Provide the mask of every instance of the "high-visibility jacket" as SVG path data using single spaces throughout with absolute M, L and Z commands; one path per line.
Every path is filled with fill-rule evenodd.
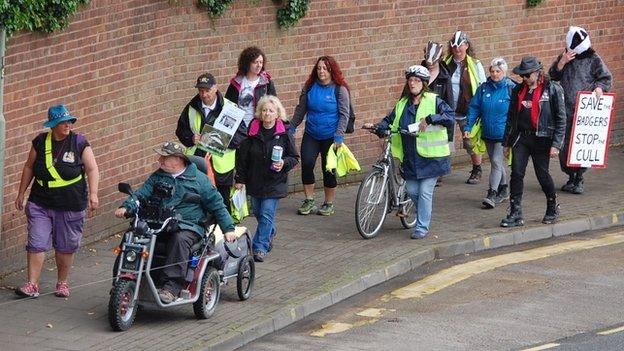
M 214 153 L 211 157 L 214 170 L 218 173 L 226 173 L 234 169 L 235 165 L 235 150 L 226 152 L 223 156 L 214 155 Z M 189 124 L 194 134 L 200 134 L 202 118 L 201 114 L 193 107 L 189 106 L 188 111 Z M 186 153 L 188 155 L 194 155 L 198 145 L 194 145 L 191 147 L 187 148 Z
M 46 186 L 49 188 L 58 188 L 68 186 L 78 182 L 83 178 L 82 174 L 81 174 L 74 178 L 69 180 L 66 180 L 62 178 L 54 166 L 52 154 L 52 132 L 48 132 L 45 141 L 45 164 L 46 168 L 54 180 L 49 181 L 38 179 L 36 179 L 37 183 L 42 186 Z
M 432 158 L 445 157 L 450 155 L 450 148 L 448 142 L 448 135 L 445 127 L 436 125 L 429 125 L 424 132 L 419 132 L 416 138 L 416 151 L 421 157 L 428 158 Z M 430 115 L 436 114 L 436 103 L 437 95 L 432 93 L 424 93 L 421 99 L 415 115 L 415 123 L 420 123 L 422 119 Z M 391 140 L 391 151 L 394 157 L 398 158 L 402 163 L 404 155 L 402 140 L 402 135 L 397 133 L 392 135 Z M 399 128 L 399 123 L 404 110 L 409 98 L 405 97 L 398 101 L 395 107 L 395 116 L 391 128 L 395 133 Z
M 475 60 L 470 56 L 466 54 L 466 62 L 470 80 L 471 86 L 472 95 L 474 96 L 479 85 L 479 78 L 477 70 L 477 66 Z M 446 64 L 448 66 L 453 58 L 450 54 L 444 61 Z

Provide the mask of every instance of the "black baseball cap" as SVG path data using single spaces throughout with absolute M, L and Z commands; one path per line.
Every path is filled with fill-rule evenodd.
M 208 89 L 215 85 L 216 84 L 216 80 L 214 76 L 210 73 L 202 73 L 197 79 L 195 87 L 198 88 L 203 88 Z

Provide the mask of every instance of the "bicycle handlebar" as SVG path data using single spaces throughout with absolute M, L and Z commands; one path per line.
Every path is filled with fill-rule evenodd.
M 395 131 L 394 132 L 391 128 L 385 127 L 387 128 L 379 128 L 376 126 L 371 127 L 373 128 L 368 128 L 362 125 L 362 129 L 368 130 L 371 134 L 372 133 L 376 134 L 381 137 L 386 137 L 395 134 L 409 135 L 414 137 L 418 137 L 418 132 L 414 133 L 409 131 L 405 129 L 399 129 Z

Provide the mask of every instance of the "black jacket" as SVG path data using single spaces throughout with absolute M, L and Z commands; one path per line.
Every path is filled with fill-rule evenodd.
M 284 123 L 279 120 L 276 123 L 274 137 L 267 142 L 264 141 L 260 130 L 262 127 L 260 120 L 254 118 L 250 125 L 248 138 L 244 140 L 237 152 L 235 182 L 245 184 L 247 194 L 253 197 L 264 198 L 282 198 L 287 196 L 288 190 L 287 173 L 297 165 L 299 161 L 299 156 L 296 150 L 292 136 L 287 132 L 288 128 L 288 123 Z M 280 145 L 283 149 L 283 157 L 284 165 L 280 172 L 275 172 L 270 169 L 272 163 L 271 158 L 272 150 L 274 145 Z
M 199 95 L 194 96 L 185 107 L 180 115 L 177 125 L 176 134 L 181 143 L 187 147 L 191 147 L 194 145 L 192 140 L 194 134 L 190 126 L 188 116 L 188 111 L 190 107 L 194 108 L 202 115 L 202 120 L 200 130 L 201 131 L 206 124 L 213 125 L 216 119 L 221 112 L 224 104 L 224 99 L 222 94 L 217 90 L 217 103 L 215 109 L 213 110 L 206 116 L 202 107 L 202 102 Z M 236 133 L 232 139 L 228 148 L 231 149 L 237 149 L 242 141 L 245 137 L 245 128 L 244 123 L 241 123 Z M 206 152 L 198 148 L 195 152 L 196 156 L 205 157 Z
M 450 106 L 452 106 L 453 95 L 452 91 L 451 80 L 451 76 L 448 69 L 446 64 L 441 60 L 439 63 L 439 72 L 437 77 L 433 81 L 429 82 L 429 87 L 430 91 L 436 94 Z M 426 62 L 424 59 L 421 63 L 422 66 L 426 67 Z
M 566 130 L 566 115 L 563 89 L 559 84 L 545 77 L 544 86 L 540 100 L 540 112 L 538 118 L 538 123 L 536 132 L 536 136 L 551 138 L 553 147 L 561 150 Z M 503 146 L 508 147 L 513 147 L 519 138 L 518 121 L 518 104 L 519 94 L 524 84 L 518 84 L 512 91 L 511 99 L 504 137 Z

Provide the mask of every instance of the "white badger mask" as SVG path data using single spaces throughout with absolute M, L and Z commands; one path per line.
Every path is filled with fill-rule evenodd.
M 572 50 L 577 54 L 581 54 L 587 50 L 591 47 L 591 43 L 588 32 L 584 28 L 574 26 L 570 26 L 566 36 L 566 47 L 571 50 Z

